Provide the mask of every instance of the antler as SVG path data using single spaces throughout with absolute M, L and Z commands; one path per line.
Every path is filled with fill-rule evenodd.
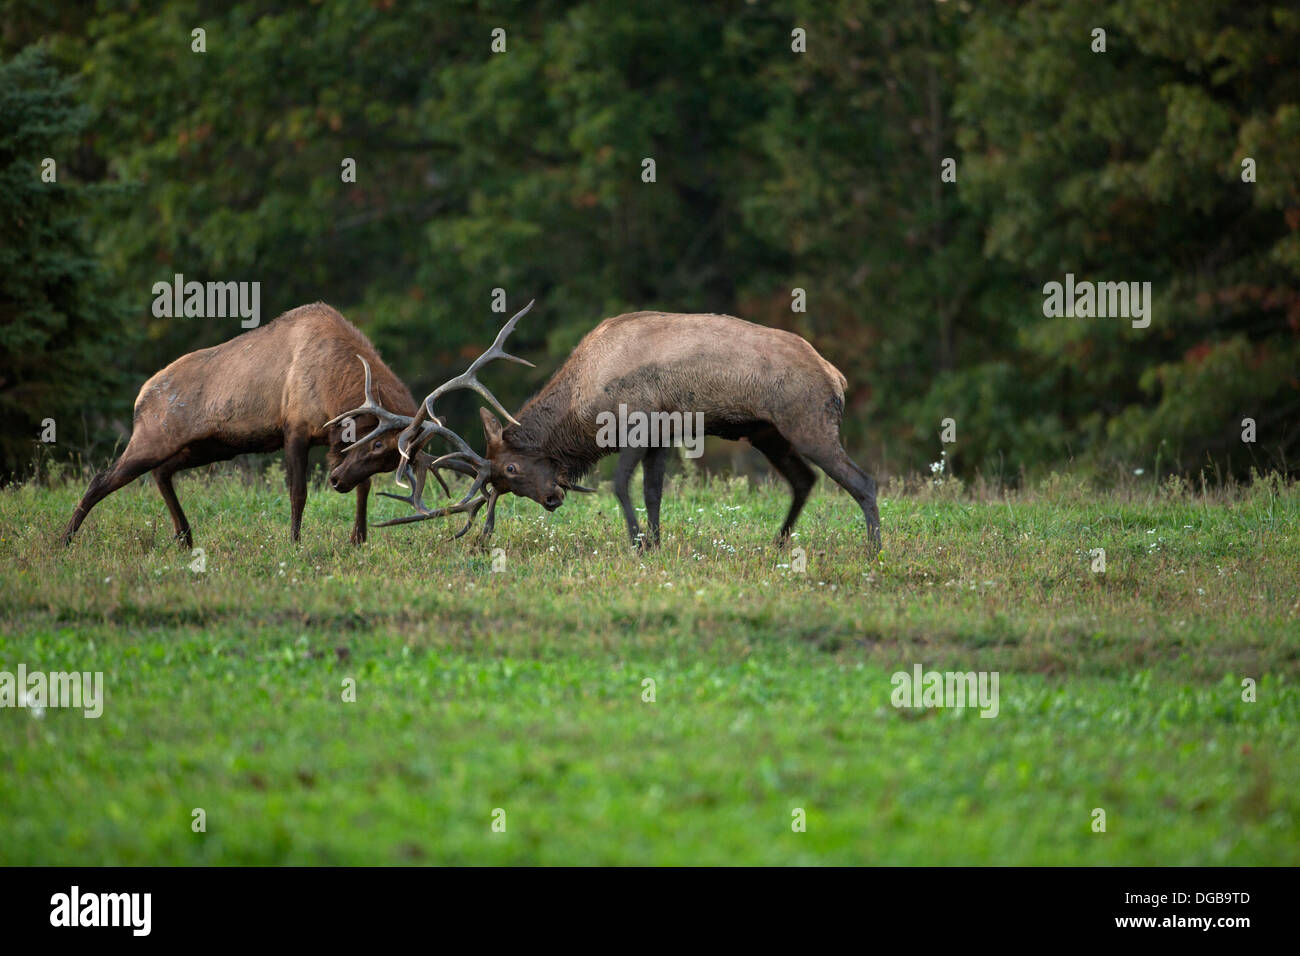
M 412 469 L 411 456 L 419 451 L 434 435 L 442 437 L 455 445 L 459 452 L 438 460 L 458 460 L 471 465 L 482 480 L 477 482 L 474 491 L 480 490 L 491 465 L 478 455 L 457 435 L 445 426 L 433 410 L 433 403 L 442 395 L 457 388 L 473 390 L 488 400 L 492 406 L 513 424 L 519 424 L 495 397 L 477 378 L 477 372 L 491 360 L 503 359 L 534 368 L 533 363 L 504 351 L 503 343 L 513 331 L 519 319 L 530 311 L 535 301 L 531 300 L 504 325 L 489 348 L 473 361 L 465 372 L 444 383 L 428 394 L 417 411 L 398 439 L 398 449 L 402 459 L 397 470 L 396 481 L 399 486 L 410 487 L 408 480 L 417 480 L 414 472 L 420 470 L 419 463 Z
M 357 408 L 343 413 L 324 424 L 328 428 L 348 418 L 355 418 L 360 415 L 374 415 L 378 420 L 378 425 L 364 437 L 355 441 L 344 449 L 345 453 L 379 435 L 398 427 L 405 428 L 411 424 L 412 417 L 391 412 L 384 408 L 372 395 L 372 372 L 367 360 L 358 353 L 357 358 L 362 362 L 364 369 L 364 403 Z
M 433 403 L 442 395 L 457 388 L 473 390 L 483 397 L 512 424 L 519 424 L 477 378 L 477 372 L 491 360 L 503 359 L 530 367 L 534 364 L 504 351 L 503 344 L 521 317 L 532 308 L 535 300 L 530 302 L 504 325 L 489 348 L 473 361 L 465 372 L 439 386 L 426 396 L 415 416 L 405 416 L 389 412 L 373 398 L 371 371 L 365 359 L 361 359 L 365 369 L 365 401 L 363 405 L 330 421 L 327 427 L 349 417 L 365 414 L 375 415 L 380 422 L 370 433 L 348 447 L 346 451 L 394 428 L 404 428 L 397 442 L 401 460 L 395 478 L 397 485 L 409 490 L 405 496 L 382 492 L 378 494 L 408 503 L 417 513 L 378 523 L 377 527 L 415 522 L 457 513 L 469 513 L 467 522 L 453 537 L 460 538 L 468 531 L 480 509 L 487 504 L 488 513 L 481 535 L 487 537 L 494 527 L 495 507 L 499 492 L 491 488 L 484 490 L 490 477 L 491 463 L 476 453 L 458 434 L 446 427 L 433 410 Z M 457 504 L 438 509 L 428 509 L 423 500 L 424 487 L 430 470 L 449 498 L 450 491 L 438 472 L 440 468 L 475 477 L 469 490 Z M 423 448 L 435 435 L 454 445 L 455 450 L 436 458 L 423 452 Z
M 468 532 L 479 510 L 486 504 L 488 508 L 488 513 L 479 536 L 485 538 L 493 531 L 495 516 L 495 508 L 500 492 L 492 488 L 485 497 L 482 493 L 472 501 L 463 500 L 457 504 L 434 510 L 424 509 L 422 501 L 417 507 L 419 513 L 400 517 L 377 523 L 375 527 L 379 527 L 411 523 L 468 511 L 469 516 L 463 527 L 453 535 L 453 539 L 458 539 Z M 381 492 L 385 495 L 405 501 L 409 499 Z
M 433 410 L 433 403 L 443 394 L 456 389 L 470 389 L 481 395 L 504 417 L 512 424 L 520 424 L 477 378 L 477 372 L 491 360 L 502 359 L 535 368 L 533 363 L 504 351 L 503 343 L 513 331 L 519 319 L 530 311 L 535 301 L 531 300 L 502 327 L 491 346 L 475 360 L 465 372 L 444 383 L 427 395 L 416 414 L 399 437 L 398 447 L 403 459 L 403 467 L 399 467 L 398 476 L 399 484 L 409 462 L 410 450 L 417 450 L 438 431 L 428 429 L 426 418 L 439 425 L 441 421 Z

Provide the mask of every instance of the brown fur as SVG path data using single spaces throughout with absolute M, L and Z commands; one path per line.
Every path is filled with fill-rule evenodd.
M 516 416 L 519 423 L 502 429 L 492 414 L 483 412 L 494 487 L 528 496 L 553 509 L 563 497 L 563 489 L 613 450 L 597 446 L 598 416 L 626 404 L 628 411 L 704 413 L 705 433 L 729 439 L 748 438 L 791 484 L 794 500 L 778 537 L 787 538 L 815 478 L 805 459 L 815 463 L 853 495 L 862 508 L 873 543 L 880 542 L 875 484 L 843 451 L 838 436 L 844 405 L 845 377 L 800 336 L 723 315 L 637 312 L 606 319 L 583 339 L 559 371 Z M 634 541 L 640 537 L 626 485 L 637 463 L 645 462 L 647 511 L 653 539 L 658 537 L 658 516 L 666 449 L 624 449 L 614 484 Z
M 370 475 L 397 467 L 396 436 L 388 436 L 381 450 L 373 443 L 343 455 L 342 428 L 324 429 L 325 422 L 359 404 L 363 393 L 363 369 L 356 356 L 365 356 L 373 371 L 375 396 L 389 409 L 411 415 L 416 406 L 408 390 L 384 364 L 369 340 L 337 311 L 321 302 L 291 310 L 269 323 L 219 345 L 184 355 L 148 379 L 135 402 L 133 434 L 124 453 L 109 469 L 95 476 L 64 533 L 68 543 L 90 510 L 99 500 L 150 470 L 172 515 L 177 539 L 190 548 L 193 537 L 170 480 L 175 471 L 254 452 L 285 448 L 285 471 L 291 499 L 291 539 L 297 542 L 306 498 L 307 454 L 312 445 L 330 445 L 331 483 L 342 492 L 357 486 L 357 512 L 352 541 L 364 542 L 366 502 Z M 362 437 L 374 423 L 357 420 L 355 437 Z M 347 482 L 334 482 L 339 470 L 347 470 Z

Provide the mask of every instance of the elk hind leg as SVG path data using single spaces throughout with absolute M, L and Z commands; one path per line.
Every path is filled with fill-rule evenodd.
M 157 465 L 157 459 L 133 451 L 129 443 L 127 448 L 113 465 L 93 477 L 64 532 L 62 540 L 65 545 L 69 544 L 91 509 L 105 497 L 126 485 Z
M 792 444 L 774 429 L 767 429 L 750 436 L 751 444 L 765 456 L 771 464 L 789 483 L 792 495 L 791 503 L 786 517 L 775 540 L 780 545 L 787 543 L 794 526 L 816 481 L 816 475 L 795 450 Z
M 796 446 L 803 455 L 821 468 L 830 477 L 851 494 L 862 510 L 867 524 L 869 542 L 875 551 L 879 551 L 881 546 L 881 531 L 879 513 L 877 505 L 877 489 L 875 481 L 851 460 L 840 444 L 837 437 L 816 445 Z
M 649 544 L 657 548 L 660 542 L 660 510 L 665 472 L 670 452 L 668 448 L 660 447 L 648 449 L 643 464 L 644 497 L 647 513 L 647 522 L 649 533 Z

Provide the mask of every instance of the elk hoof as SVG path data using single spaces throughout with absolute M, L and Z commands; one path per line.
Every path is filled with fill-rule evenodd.
M 879 554 L 882 550 L 882 538 L 880 526 L 876 525 L 868 528 L 868 540 L 869 550 L 873 557 Z

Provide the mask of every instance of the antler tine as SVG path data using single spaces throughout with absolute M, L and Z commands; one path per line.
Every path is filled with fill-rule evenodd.
M 469 516 L 464 527 L 453 536 L 457 539 L 467 532 L 480 509 L 492 499 L 481 495 L 476 500 L 464 502 L 438 509 L 400 517 L 377 523 L 376 527 L 399 525 L 446 516 L 451 514 L 468 512 Z
M 471 460 L 461 452 L 454 452 L 441 456 L 429 464 L 437 476 L 437 470 L 444 467 L 463 475 L 474 477 L 476 480 L 469 493 L 465 497 L 465 501 L 479 489 L 490 474 L 490 467 L 475 467 Z M 443 483 L 444 490 L 447 486 Z
M 437 421 L 422 423 L 414 440 L 410 438 L 411 427 L 415 427 L 414 423 L 401 433 L 398 439 L 398 450 L 402 457 L 396 475 L 396 483 L 402 487 L 407 487 L 411 469 L 409 464 L 412 453 L 419 454 L 424 445 L 435 435 L 442 437 L 457 447 L 457 451 L 451 453 L 459 459 L 469 462 L 474 468 L 476 473 L 490 468 L 490 463 L 476 453 L 459 435 L 442 425 Z
M 423 515 L 429 511 L 423 500 L 423 492 L 427 477 L 431 469 L 435 479 L 442 488 L 446 496 L 450 497 L 450 490 L 439 474 L 435 463 L 431 456 L 417 451 L 416 462 L 412 475 L 409 495 L 403 496 L 381 491 L 377 494 L 398 500 L 408 504 Z
M 458 388 L 467 388 L 475 391 L 483 397 L 512 424 L 518 424 L 511 414 L 504 408 L 490 391 L 477 380 L 476 373 L 491 360 L 501 359 L 534 368 L 533 363 L 504 351 L 503 346 L 504 342 L 513 331 L 519 319 L 531 309 L 536 300 L 532 300 L 502 327 L 492 345 L 475 360 L 465 372 L 440 386 L 426 397 L 424 405 L 430 416 L 434 416 L 433 403 L 441 395 Z
M 421 469 L 430 470 L 447 497 L 451 496 L 450 489 L 439 473 L 439 469 L 444 468 L 469 477 L 477 477 L 478 471 L 474 466 L 466 461 L 462 453 L 454 452 L 435 459 L 422 452 L 417 452 L 415 470 L 408 469 L 408 477 L 414 479 Z M 400 496 L 382 492 L 378 493 L 409 503 L 412 496 Z M 401 486 L 407 487 L 407 483 L 398 481 Z M 415 496 L 422 498 L 422 494 Z
M 445 426 L 433 408 L 435 401 L 445 393 L 457 389 L 472 389 L 485 399 L 512 424 L 520 424 L 477 378 L 477 372 L 492 360 L 501 359 L 532 367 L 532 363 L 505 351 L 503 346 L 520 318 L 529 312 L 535 301 L 530 301 L 501 328 L 491 346 L 474 360 L 465 372 L 439 386 L 427 395 L 414 416 L 408 419 L 397 443 L 401 459 L 396 474 L 396 484 L 411 491 L 405 496 L 383 492 L 379 494 L 408 503 L 417 513 L 377 523 L 376 527 L 410 523 L 457 513 L 469 513 L 468 521 L 453 537 L 460 538 L 469 530 L 478 512 L 484 505 L 488 505 L 488 518 L 482 532 L 484 536 L 491 533 L 495 516 L 495 505 L 500 492 L 488 485 L 491 477 L 491 462 L 479 455 L 457 434 Z M 438 472 L 443 468 L 475 477 L 468 491 L 457 504 L 437 509 L 429 509 L 423 502 L 423 491 L 428 472 L 432 472 L 449 497 L 450 491 Z M 424 453 L 421 449 L 436 435 L 454 445 L 454 450 L 435 459 Z M 369 377 L 367 377 L 367 403 L 372 404 L 369 394 Z
M 445 468 L 463 475 L 476 476 L 477 471 L 460 452 L 454 452 L 442 456 L 430 463 L 432 468 Z
M 489 537 L 494 529 L 495 517 L 495 509 L 500 493 L 497 489 L 493 488 L 491 491 L 487 501 L 487 513 L 484 524 L 480 532 L 480 537 L 485 538 Z M 458 533 L 457 537 L 464 534 L 468 529 L 468 524 Z
M 531 301 L 517 313 L 502 327 L 492 345 L 473 362 L 465 372 L 439 386 L 425 398 L 404 435 L 410 436 L 413 431 L 418 429 L 429 419 L 440 421 L 433 409 L 433 402 L 447 392 L 460 388 L 473 390 L 488 401 L 494 408 L 512 424 L 520 424 L 476 377 L 476 372 L 493 359 L 502 359 L 535 368 L 531 362 L 506 352 L 502 347 L 505 340 L 513 331 L 519 319 L 530 311 L 536 300 Z M 408 436 L 407 444 L 411 444 Z
M 469 490 L 458 504 L 463 504 L 475 495 L 482 491 L 483 488 L 490 476 L 488 470 L 483 470 L 476 478 Z
M 376 527 L 404 524 L 469 511 L 469 518 L 463 528 L 453 537 L 458 538 L 467 532 L 479 510 L 484 504 L 489 504 L 489 523 L 485 526 L 484 535 L 490 534 L 495 514 L 495 502 L 500 492 L 492 488 L 486 496 L 483 490 L 490 478 L 490 464 L 470 452 L 453 452 L 436 459 L 417 451 L 415 466 L 411 473 L 410 495 L 404 496 L 383 492 L 378 494 L 406 503 L 416 510 L 416 514 L 377 523 Z M 436 470 L 440 467 L 475 475 L 475 479 L 465 496 L 454 505 L 432 510 L 423 502 L 423 491 L 427 475 L 431 470 L 449 497 L 451 492 Z M 474 468 L 468 461 L 482 462 L 480 467 Z
M 364 404 L 357 408 L 343 413 L 327 422 L 324 427 L 328 428 L 346 419 L 368 414 L 378 418 L 378 425 L 365 436 L 342 449 L 345 453 L 381 434 L 399 427 L 405 428 L 411 424 L 412 417 L 393 413 L 384 408 L 372 395 L 372 373 L 369 364 L 365 358 L 358 354 L 358 359 L 362 362 L 364 369 Z

